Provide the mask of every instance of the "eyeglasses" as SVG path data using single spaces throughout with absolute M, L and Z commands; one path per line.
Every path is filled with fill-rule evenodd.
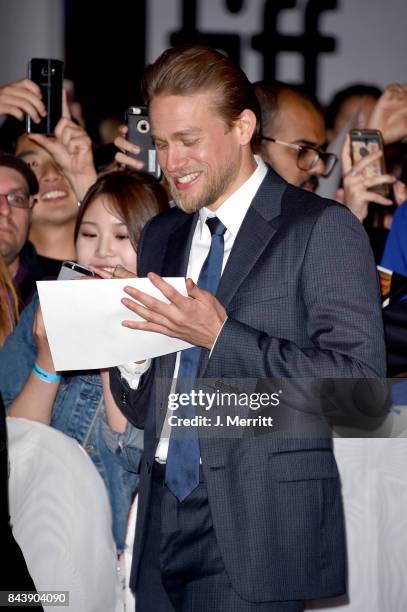
M 306 146 L 289 143 L 276 139 L 262 135 L 262 140 L 270 141 L 271 142 L 282 145 L 291 149 L 297 151 L 297 167 L 304 171 L 308 171 L 315 167 L 320 160 L 323 163 L 325 168 L 321 175 L 321 176 L 325 177 L 329 176 L 338 160 L 337 156 L 332 153 L 328 153 L 312 146 Z
M 34 206 L 35 202 L 35 198 L 30 198 L 30 194 L 28 192 L 20 190 L 15 191 L 5 194 L 0 194 L 0 198 L 6 198 L 7 201 L 10 207 L 15 208 L 30 209 Z

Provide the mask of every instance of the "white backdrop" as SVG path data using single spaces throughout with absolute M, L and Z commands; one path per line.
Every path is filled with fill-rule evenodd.
M 390 82 L 407 82 L 407 46 L 405 32 L 407 20 L 407 0 L 337 0 L 337 9 L 324 11 L 320 18 L 320 33 L 336 38 L 336 52 L 320 55 L 318 60 L 320 86 L 317 93 L 322 102 L 326 102 L 333 91 L 351 82 L 360 81 L 371 82 L 384 86 Z M 27 58 L 35 56 L 53 57 L 63 59 L 64 49 L 64 0 L 0 0 L 0 85 L 26 75 Z M 225 9 L 225 0 L 197 0 L 197 27 L 201 32 L 214 33 L 239 33 L 242 57 L 242 66 L 252 81 L 261 78 L 261 55 L 251 48 L 251 37 L 262 31 L 262 22 L 265 0 L 243 0 L 242 10 L 234 15 Z M 147 60 L 152 62 L 164 48 L 169 47 L 169 33 L 181 27 L 182 0 L 147 0 Z M 283 34 L 302 34 L 304 10 L 308 0 L 297 0 L 294 8 L 284 10 L 278 15 L 278 31 Z M 277 78 L 294 82 L 300 80 L 302 75 L 302 57 L 295 53 L 279 53 Z M 92 44 L 92 32 L 88 43 Z
M 337 9 L 322 13 L 320 20 L 320 33 L 336 38 L 336 49 L 334 53 L 319 56 L 320 78 L 320 87 L 317 93 L 322 102 L 326 102 L 333 91 L 351 82 L 360 81 L 377 83 L 380 87 L 392 82 L 407 82 L 407 45 L 406 40 L 407 0 L 337 0 Z M 245 0 L 241 11 L 233 15 L 225 9 L 225 0 L 199 0 L 198 5 L 197 29 L 209 33 L 238 33 L 241 37 L 242 66 L 251 80 L 258 80 L 261 76 L 261 56 L 251 48 L 251 37 L 262 31 L 262 19 L 265 0 Z M 169 33 L 180 28 L 182 0 L 148 0 L 148 39 L 147 59 L 152 62 L 164 48 L 169 46 Z M 299 34 L 303 31 L 303 16 L 307 0 L 297 0 L 295 8 L 282 11 L 279 16 L 278 25 L 280 33 Z M 278 79 L 297 82 L 302 77 L 302 58 L 296 53 L 280 53 L 278 63 Z
M 64 60 L 64 21 L 63 0 L 0 0 L 0 86 L 26 76 L 28 59 L 32 57 L 50 57 Z
M 355 438 L 351 439 L 334 439 L 335 453 L 341 477 L 346 525 L 348 556 L 349 598 L 336 598 L 322 602 L 309 604 L 306 609 L 321 612 L 406 612 L 407 606 L 407 439 L 364 439 Z

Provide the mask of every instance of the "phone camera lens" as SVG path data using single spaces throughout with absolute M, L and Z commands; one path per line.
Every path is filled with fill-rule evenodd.
M 137 125 L 137 129 L 140 133 L 145 134 L 149 132 L 150 128 L 149 122 L 148 121 L 143 119 L 144 120 L 139 121 Z

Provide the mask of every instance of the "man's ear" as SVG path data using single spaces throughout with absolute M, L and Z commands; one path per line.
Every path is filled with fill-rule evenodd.
M 255 113 L 249 109 L 244 109 L 239 116 L 236 122 L 236 127 L 237 127 L 241 145 L 250 144 L 253 134 L 256 128 L 256 124 L 257 122 Z

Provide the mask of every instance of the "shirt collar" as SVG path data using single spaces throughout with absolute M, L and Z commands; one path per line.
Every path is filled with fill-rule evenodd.
M 259 156 L 254 155 L 257 167 L 251 175 L 216 211 L 216 215 L 229 231 L 235 238 L 238 232 L 249 207 L 263 180 L 267 173 L 267 166 Z M 202 231 L 208 217 L 215 216 L 213 212 L 204 206 L 199 211 L 199 215 L 200 231 Z

